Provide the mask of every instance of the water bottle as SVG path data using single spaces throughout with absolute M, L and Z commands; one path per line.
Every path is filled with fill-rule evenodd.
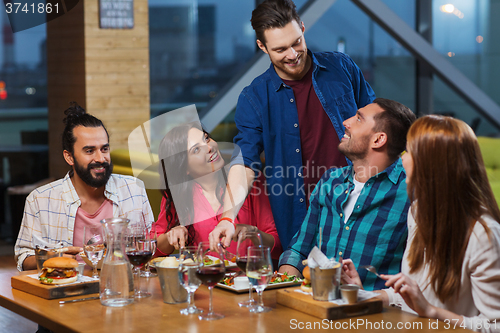
M 107 251 L 103 263 L 100 276 L 100 301 L 102 305 L 113 307 L 121 307 L 132 303 L 134 299 L 134 286 L 131 265 L 125 253 L 125 248 L 124 237 L 129 220 L 121 218 L 111 218 L 102 220 L 106 236 L 107 246 Z

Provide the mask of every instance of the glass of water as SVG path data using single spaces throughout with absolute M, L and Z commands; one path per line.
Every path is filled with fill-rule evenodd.
M 264 306 L 262 296 L 264 290 L 269 283 L 273 273 L 272 261 L 269 247 L 261 246 L 248 247 L 246 274 L 249 279 L 250 283 L 254 285 L 258 295 L 258 303 L 254 306 L 249 308 L 249 312 L 260 313 L 271 311 L 272 308 Z
M 197 247 L 193 246 L 187 246 L 180 249 L 179 253 L 180 255 L 179 275 L 179 279 L 181 283 L 186 290 L 188 294 L 188 304 L 187 308 L 179 310 L 181 314 L 185 315 L 202 313 L 204 311 L 194 306 L 194 294 L 200 285 L 201 281 L 196 275 L 198 267 L 196 252 L 197 252 Z
M 99 278 L 97 271 L 98 262 L 103 258 L 105 251 L 105 246 L 104 235 L 103 231 L 102 226 L 84 226 L 84 232 L 83 247 L 85 254 L 90 262 L 92 263 L 93 269 L 93 278 Z

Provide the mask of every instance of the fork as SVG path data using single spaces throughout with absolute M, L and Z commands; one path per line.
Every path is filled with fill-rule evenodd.
M 381 278 L 381 277 L 377 272 L 375 267 L 371 265 L 365 265 L 360 267 L 361 269 L 365 269 L 370 272 L 374 274 L 378 277 Z

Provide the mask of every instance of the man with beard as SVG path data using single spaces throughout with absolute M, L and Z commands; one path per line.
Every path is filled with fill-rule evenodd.
M 228 177 L 230 191 L 226 192 L 223 216 L 210 238 L 211 244 L 217 244 L 220 238 L 227 247 L 234 234 L 234 227 L 232 223 L 254 180 L 262 168 L 261 153 L 265 154 L 265 173 L 270 202 L 280 240 L 285 248 L 299 228 L 306 214 L 310 194 L 323 173 L 333 167 L 342 167 L 348 165 L 345 157 L 337 151 L 337 146 L 344 133 L 343 121 L 355 114 L 356 110 L 372 102 L 375 96 L 373 91 L 365 80 L 361 71 L 350 57 L 340 52 L 312 52 L 308 50 L 304 36 L 305 27 L 296 10 L 295 5 L 291 0 L 266 0 L 252 12 L 251 22 L 256 34 L 258 47 L 269 56 L 271 64 L 268 70 L 256 78 L 240 94 L 236 109 L 235 122 L 239 132 L 233 141 L 241 150 L 241 155 L 234 158 Z
M 323 253 L 330 258 L 349 258 L 344 264 L 353 264 L 358 268 L 363 265 L 373 265 L 380 274 L 395 274 L 399 272 L 407 236 L 407 215 L 410 203 L 406 191 L 406 177 L 400 156 L 406 145 L 406 134 L 416 117 L 410 109 L 395 101 L 377 98 L 373 103 L 359 109 L 354 116 L 344 121 L 345 134 L 337 148 L 354 164 L 340 169 L 330 169 L 321 178 L 311 196 L 311 202 L 305 219 L 300 229 L 293 238 L 288 249 L 281 255 L 279 271 L 295 275 L 304 268 L 302 260 L 306 259 L 313 247 L 318 246 Z M 359 273 L 364 288 L 370 290 L 384 288 L 385 281 L 361 269 Z
M 134 177 L 112 174 L 113 167 L 110 158 L 109 135 L 102 122 L 88 113 L 74 102 L 65 112 L 65 127 L 62 138 L 64 159 L 72 167 L 65 177 L 36 189 L 27 197 L 23 219 L 15 248 L 15 254 L 18 270 L 36 269 L 34 247 L 40 244 L 62 244 L 68 248 L 67 255 L 76 255 L 82 250 L 84 227 L 99 225 L 102 218 L 127 217 L 131 211 L 142 212 L 146 222 L 154 219 L 143 183 Z

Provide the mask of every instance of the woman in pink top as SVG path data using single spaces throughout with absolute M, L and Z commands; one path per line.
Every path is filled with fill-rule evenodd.
M 222 202 L 226 189 L 224 162 L 217 143 L 196 123 L 188 123 L 174 128 L 163 138 L 159 148 L 161 178 L 168 180 L 161 185 L 164 188 L 160 214 L 156 223 L 156 232 L 161 234 L 158 238 L 158 254 L 166 255 L 185 245 L 197 245 L 202 241 L 208 241 L 208 235 L 218 224 L 222 210 Z M 282 251 L 274 221 L 269 201 L 265 193 L 262 179 L 258 179 L 246 199 L 236 219 L 236 240 L 238 234 L 244 230 L 259 231 L 261 235 L 263 243 L 271 248 L 273 258 L 278 259 Z M 227 250 L 232 253 L 236 253 L 236 243 L 233 242 Z

